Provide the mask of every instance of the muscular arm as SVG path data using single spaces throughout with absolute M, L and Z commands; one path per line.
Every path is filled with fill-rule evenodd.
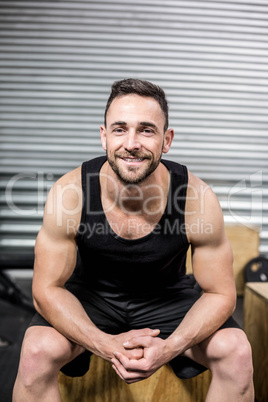
M 35 248 L 35 258 L 33 284 L 33 293 L 34 303 L 37 310 L 52 326 L 69 339 L 79 344 L 88 349 L 94 350 L 94 343 L 89 341 L 100 335 L 98 330 L 89 319 L 77 298 L 67 291 L 64 285 L 73 272 L 76 262 L 76 253 L 75 231 L 73 228 L 79 223 L 81 211 L 81 187 L 79 181 L 80 172 L 77 170 L 59 180 L 53 187 L 48 196 L 44 213 L 43 225 L 38 235 Z M 70 221 L 73 229 L 68 229 Z
M 232 260 L 230 246 L 227 239 L 223 239 L 221 243 L 216 247 L 212 247 L 195 248 L 193 252 L 193 261 L 195 265 L 194 272 L 196 278 L 203 290 L 203 293 L 199 300 L 194 304 L 185 317 L 178 329 L 168 339 L 171 343 L 172 347 L 181 353 L 205 339 L 218 329 L 233 313 L 235 306 L 235 290 L 232 277 L 231 264 Z
M 218 201 L 211 189 L 198 179 L 192 176 L 190 183 L 193 187 L 190 191 L 190 194 L 194 188 L 198 188 L 199 197 L 192 197 L 195 201 L 190 201 L 187 209 L 189 213 L 188 224 L 189 231 L 188 236 L 192 249 L 192 261 L 193 271 L 195 278 L 203 290 L 202 296 L 193 306 L 185 317 L 178 329 L 172 334 L 169 340 L 181 346 L 178 348 L 183 351 L 205 339 L 214 332 L 230 317 L 234 310 L 236 301 L 236 292 L 232 266 L 233 258 L 232 251 L 224 230 L 224 223 L 221 209 Z M 203 222 L 199 227 L 199 231 L 196 231 L 197 223 Z M 194 224 L 195 231 L 191 232 L 191 225 Z
M 80 177 L 80 168 L 59 180 L 50 191 L 45 208 L 43 224 L 36 241 L 33 286 L 33 296 L 36 309 L 52 326 L 72 342 L 76 343 L 107 360 L 111 359 L 113 355 L 113 350 L 123 350 L 123 342 L 136 334 L 156 335 L 152 330 L 136 331 L 115 336 L 107 334 L 97 328 L 90 319 L 77 298 L 65 288 L 65 284 L 72 274 L 76 263 L 77 251 L 75 238 L 81 215 L 82 199 Z M 131 351 L 130 357 L 141 357 L 140 349 Z

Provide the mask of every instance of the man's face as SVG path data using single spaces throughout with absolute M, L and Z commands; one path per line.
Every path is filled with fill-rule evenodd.
M 168 130 L 164 133 L 165 117 L 163 112 L 157 101 L 149 97 L 143 97 L 133 94 L 115 98 L 112 102 L 106 116 L 106 127 L 101 125 L 101 135 L 102 145 L 107 154 L 107 158 L 111 167 L 121 181 L 126 184 L 135 184 L 140 183 L 146 179 L 158 166 L 161 158 L 162 152 L 167 153 L 173 138 L 173 130 Z

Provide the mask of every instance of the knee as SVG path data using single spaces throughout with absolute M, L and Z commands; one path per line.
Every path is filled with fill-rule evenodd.
M 36 334 L 32 333 L 26 333 L 22 346 L 19 368 L 18 376 L 25 386 L 29 387 L 41 379 L 44 381 L 48 381 L 48 379 L 57 376 L 58 372 L 61 367 L 61 361 L 64 355 L 64 352 L 67 352 L 62 344 L 60 344 L 58 339 L 53 338 L 52 334 L 40 331 Z
M 252 355 L 251 347 L 245 334 L 242 330 L 236 329 L 225 329 L 217 332 L 213 340 L 213 344 L 211 345 L 211 352 L 213 364 L 212 365 L 217 374 L 224 378 L 228 377 L 234 380 L 238 385 L 240 384 L 241 389 L 246 388 L 249 383 L 251 382 L 253 374 Z

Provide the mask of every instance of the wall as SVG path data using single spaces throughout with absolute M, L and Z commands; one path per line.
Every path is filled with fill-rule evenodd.
M 28 265 L 27 256 L 32 252 L 36 234 L 41 224 L 44 202 L 48 190 L 56 179 L 85 160 L 103 153 L 99 138 L 99 126 L 103 121 L 103 110 L 113 81 L 127 77 L 134 77 L 151 80 L 165 88 L 170 104 L 170 126 L 174 127 L 176 134 L 173 147 L 167 157 L 187 165 L 191 171 L 209 183 L 219 197 L 224 212 L 226 224 L 239 223 L 260 231 L 261 238 L 259 252 L 268 254 L 268 164 L 267 160 L 268 142 L 268 1 L 160 1 L 156 0 L 114 1 L 10 1 L 0 1 L 0 69 L 1 73 L 0 92 L 0 159 L 0 212 L 1 216 L 0 233 L 1 264 Z M 20 255 L 19 260 L 14 259 L 14 255 Z M 22 253 L 26 260 L 21 259 Z

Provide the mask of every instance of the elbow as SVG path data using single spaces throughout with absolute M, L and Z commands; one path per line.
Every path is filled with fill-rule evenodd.
M 41 298 L 37 296 L 33 293 L 33 304 L 35 309 L 38 313 L 42 315 L 42 300 Z
M 221 302 L 220 303 L 220 308 L 222 312 L 225 317 L 230 317 L 234 312 L 236 308 L 237 297 L 236 294 L 236 290 L 235 286 L 231 286 L 227 289 L 225 289 L 225 291 L 218 294 L 220 297 Z
M 236 294 L 235 295 L 233 299 L 231 310 L 231 316 L 233 314 L 236 308 L 237 301 Z
M 235 288 L 234 291 L 230 292 L 229 297 L 228 295 L 226 303 L 228 314 L 230 317 L 234 312 L 236 308 L 236 306 L 237 298 Z
M 236 308 L 237 298 L 237 294 L 235 282 L 233 281 L 231 294 L 230 297 L 232 309 L 232 314 Z
M 34 280 L 33 285 L 32 292 L 33 300 L 33 304 L 36 310 L 40 315 L 44 316 L 48 307 L 50 304 L 49 300 L 50 298 L 48 289 L 38 286 Z
M 229 316 L 233 315 L 234 311 L 235 313 L 236 305 L 236 300 L 234 301 L 231 303 L 230 302 L 229 312 Z
M 33 304 L 36 311 L 38 313 L 41 315 L 42 315 L 42 314 L 39 303 L 34 299 L 33 300 Z

